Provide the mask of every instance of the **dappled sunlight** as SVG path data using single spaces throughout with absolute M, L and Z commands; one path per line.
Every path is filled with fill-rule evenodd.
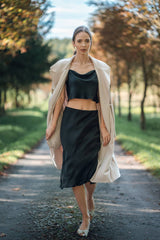
M 151 115 L 147 115 L 146 122 L 147 125 L 145 130 L 140 129 L 140 125 L 139 116 L 133 114 L 133 118 L 131 122 L 127 121 L 127 113 L 120 118 L 117 115 L 116 120 L 116 124 L 117 134 L 116 138 L 117 140 L 123 147 L 127 152 L 135 155 L 137 161 L 141 162 L 146 168 L 147 169 L 156 176 L 158 177 L 160 174 L 160 155 L 159 134 L 159 126 L 158 116 L 153 118 L 149 117 Z M 122 168 L 128 168 L 127 163 L 124 167 L 123 165 Z M 128 156 L 125 160 L 127 161 Z
M 27 197 L 23 198 L 21 198 L 15 199 L 17 198 L 14 199 L 0 198 L 0 202 L 7 202 L 19 204 L 22 203 L 22 204 L 26 202 L 26 201 L 30 201 L 32 197 L 34 200 L 34 198 L 36 194 L 37 193 L 27 193 L 24 195 L 29 197 L 27 200 Z
M 32 161 L 37 160 L 45 159 L 45 160 L 50 158 L 50 155 L 48 155 L 36 154 L 36 155 L 31 153 L 29 154 L 25 154 L 25 159 L 30 160 L 34 160 Z
M 102 202 L 100 198 L 100 200 L 96 198 L 96 204 L 99 205 L 103 204 L 103 206 L 109 206 L 120 207 L 125 206 L 123 204 L 109 203 L 108 201 L 108 203 L 103 201 Z
M 160 152 L 160 147 L 155 144 L 152 142 L 145 142 L 143 141 L 142 143 L 142 139 L 138 136 L 130 136 L 122 134 L 119 134 L 118 138 L 119 140 L 119 138 L 123 140 L 127 140 L 128 142 L 128 146 L 130 142 L 131 142 L 139 146 L 139 147 L 143 147 L 142 149 L 142 151 L 144 147 L 147 148 L 149 147 L 150 149 L 151 150 Z
M 50 158 L 49 151 L 45 142 L 45 147 L 40 148 L 40 147 L 35 150 L 25 154 L 23 158 L 19 159 L 15 165 L 11 167 L 8 173 L 0 179 L 1 187 L 0 202 L 7 202 L 11 204 L 20 204 L 29 202 L 33 200 L 38 199 L 38 196 L 43 193 L 43 186 L 46 185 L 50 186 L 48 189 L 53 195 L 56 194 L 52 188 L 52 183 L 56 183 L 58 187 L 59 183 L 59 171 L 57 171 L 57 175 L 53 174 L 55 170 L 52 162 Z
M 124 156 L 120 156 L 115 158 L 118 160 L 119 160 L 119 167 L 122 169 L 140 169 L 138 170 L 143 169 L 145 169 L 143 165 L 138 164 L 134 161 L 133 160 L 133 156 L 125 156 L 125 161 L 123 161 Z
M 137 206 L 131 207 L 129 207 L 127 203 L 124 202 L 120 204 L 107 202 L 107 199 L 106 201 L 102 201 L 102 199 L 97 199 L 96 197 L 96 203 L 97 207 L 102 207 L 103 205 L 103 208 L 99 209 L 98 208 L 98 212 L 104 211 L 104 209 L 105 207 L 107 212 L 107 209 L 113 207 L 112 210 L 113 211 L 117 211 L 117 209 L 120 213 L 122 210 L 124 215 L 124 213 L 127 214 L 134 215 L 141 214 L 141 212 L 148 213 L 160 213 L 160 209 L 154 209 L 142 207 L 143 208 L 137 208 Z M 111 212 L 111 209 L 110 210 Z
M 58 177 L 54 177 L 50 176 L 50 177 L 46 175 L 45 178 L 43 174 L 37 174 L 36 175 L 35 170 L 33 170 L 29 171 L 31 170 L 27 171 L 30 173 L 26 174 L 26 170 L 25 173 L 23 170 L 20 175 L 20 173 L 16 174 L 11 174 L 11 177 L 14 178 L 19 178 L 28 179 L 26 178 L 31 179 L 38 179 L 40 182 L 41 178 L 43 180 L 49 180 L 54 179 L 52 180 L 56 180 L 60 179 Z
M 151 213 L 160 213 L 160 210 L 156 209 L 137 209 L 138 212 L 142 212 Z
M 34 113 L 32 109 L 30 110 L 23 109 L 25 110 L 21 111 L 18 112 L 16 111 L 14 112 L 10 112 L 9 115 L 12 116 L 17 116 L 15 117 L 20 116 L 24 116 L 28 117 L 30 114 L 30 117 L 34 117 L 32 116 L 38 117 L 42 117 L 43 115 L 43 113 L 42 112 L 34 111 Z

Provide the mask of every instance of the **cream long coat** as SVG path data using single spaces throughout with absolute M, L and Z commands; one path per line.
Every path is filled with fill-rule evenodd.
M 91 56 L 89 56 L 93 63 L 98 78 L 99 94 L 101 109 L 103 116 L 105 124 L 110 134 L 111 138 L 109 145 L 103 146 L 101 133 L 100 132 L 101 147 L 98 153 L 98 165 L 96 171 L 90 181 L 97 182 L 112 182 L 116 180 L 116 179 L 120 177 L 120 173 L 114 153 L 114 142 L 116 134 L 115 133 L 115 122 L 114 111 L 110 95 L 110 67 L 105 63 Z M 60 60 L 50 67 L 50 72 L 52 80 L 52 93 L 49 100 L 47 120 L 47 128 L 53 116 L 53 112 L 57 101 L 61 93 L 63 87 L 67 78 L 67 75 L 72 61 L 75 56 L 71 56 L 73 57 Z M 61 146 L 60 133 L 60 129 L 63 112 L 68 101 L 67 92 L 65 88 L 65 100 L 62 108 L 59 115 L 57 122 L 56 128 L 54 134 L 47 141 L 50 151 L 51 158 L 56 168 L 61 169 L 63 158 L 63 154 Z M 98 111 L 99 123 L 100 125 L 100 110 L 97 104 Z

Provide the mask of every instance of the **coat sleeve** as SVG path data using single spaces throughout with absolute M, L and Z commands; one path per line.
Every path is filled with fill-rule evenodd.
M 56 79 L 55 75 L 56 76 L 55 64 L 51 66 L 49 71 L 50 73 L 51 78 L 52 82 L 52 85 L 51 92 L 52 94 L 57 84 Z
M 108 71 L 108 75 L 109 89 L 109 99 L 110 109 L 113 121 L 114 133 L 114 137 L 116 137 L 115 122 L 115 114 L 112 100 L 111 95 L 111 83 L 110 76 L 111 68 L 109 67 Z
M 106 75 L 104 76 L 106 76 L 105 80 L 107 81 L 108 90 L 109 98 L 110 114 L 110 115 L 112 119 L 113 129 L 114 133 L 114 137 L 116 137 L 115 122 L 115 118 L 114 109 L 111 96 L 111 81 L 110 77 L 111 67 L 108 65 L 107 64 L 105 69 Z
M 106 73 L 105 77 L 106 75 L 106 79 L 104 80 L 107 80 L 107 84 L 110 88 L 111 83 L 110 78 L 111 67 L 109 65 L 105 64 L 104 70 Z
M 58 83 L 59 79 L 59 74 L 62 70 L 65 62 L 64 63 L 64 59 L 60 59 L 62 60 L 59 60 L 51 66 L 49 70 L 52 81 L 52 90 L 51 88 L 52 94 L 55 89 Z

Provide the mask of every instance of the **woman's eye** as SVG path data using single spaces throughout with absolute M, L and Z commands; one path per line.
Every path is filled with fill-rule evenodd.
M 81 43 L 83 41 L 81 40 L 77 40 L 78 43 Z M 91 40 L 87 39 L 84 41 L 88 43 L 88 42 Z

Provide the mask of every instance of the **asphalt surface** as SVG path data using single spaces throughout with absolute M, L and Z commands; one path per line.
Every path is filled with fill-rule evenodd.
M 70 188 L 61 190 L 59 186 L 59 179 L 60 171 L 55 169 L 50 159 L 48 146 L 44 139 L 38 147 L 29 153 L 25 154 L 24 159 L 19 159 L 15 165 L 6 170 L 5 175 L 0 177 L 0 239 L 11 240 L 34 240 L 38 239 L 45 240 L 60 240 L 64 239 L 68 240 L 72 239 L 109 240 L 156 240 L 160 239 L 160 181 L 145 170 L 145 168 L 135 160 L 133 156 L 127 155 L 116 142 L 115 153 L 122 176 L 113 183 L 106 184 L 98 183 L 94 194 L 96 206 L 96 214 L 91 223 L 90 231 L 87 238 L 82 238 L 76 235 L 76 231 L 81 221 L 81 216 L 72 192 Z

